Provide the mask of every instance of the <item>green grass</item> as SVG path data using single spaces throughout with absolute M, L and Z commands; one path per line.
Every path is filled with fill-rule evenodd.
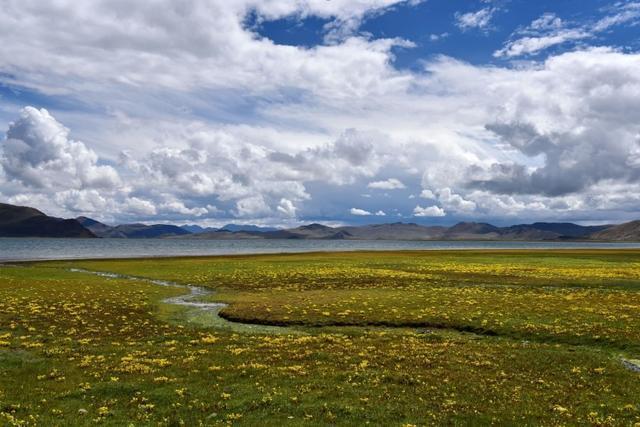
M 365 425 L 491 425 L 631 425 L 640 422 L 640 374 L 623 367 L 622 358 L 640 358 L 640 251 L 583 251 L 369 252 L 126 260 L 43 262 L 0 267 L 0 425 L 221 425 Z M 162 299 L 186 293 L 185 289 L 157 286 L 141 280 L 112 279 L 67 271 L 72 267 L 194 284 L 215 290 L 208 298 L 230 304 L 220 312 L 230 323 L 211 313 L 164 304 Z

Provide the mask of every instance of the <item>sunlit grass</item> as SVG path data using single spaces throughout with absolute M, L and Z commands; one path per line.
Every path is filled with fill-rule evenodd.
M 0 267 L 0 425 L 129 425 L 214 425 L 219 424 L 278 425 L 371 424 L 375 425 L 490 424 L 567 424 L 632 425 L 640 420 L 640 374 L 627 369 L 620 360 L 640 357 L 640 251 L 609 251 L 511 252 L 441 252 L 319 254 L 147 260 L 74 261 Z M 143 281 L 111 279 L 67 271 L 71 266 L 201 285 L 217 291 L 211 298 L 231 304 L 223 310 L 224 317 L 243 322 L 295 326 L 278 335 L 267 329 L 232 329 L 209 314 L 163 304 L 162 299 L 184 293 L 184 289 L 157 286 Z

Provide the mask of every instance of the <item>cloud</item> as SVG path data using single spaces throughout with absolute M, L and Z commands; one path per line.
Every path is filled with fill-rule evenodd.
M 525 55 L 534 54 L 550 47 L 565 43 L 569 41 L 582 40 L 591 37 L 591 33 L 578 29 L 570 29 L 568 30 L 559 30 L 547 35 L 536 37 L 526 37 L 520 38 L 509 43 L 502 49 L 495 52 L 494 56 L 499 57 L 515 57 Z
M 558 30 L 563 28 L 564 24 L 563 20 L 554 13 L 545 13 L 530 23 L 530 29 L 535 30 Z
M 211 220 L 234 217 L 277 221 L 286 218 L 312 218 L 321 212 L 341 218 L 353 202 L 353 194 L 361 194 L 369 188 L 387 190 L 421 178 L 422 188 L 409 188 L 415 194 L 436 201 L 442 210 L 452 215 L 472 217 L 542 212 L 546 206 L 548 216 L 569 214 L 561 206 L 570 206 L 573 212 L 588 212 L 594 205 L 601 212 L 629 205 L 605 196 L 608 186 L 637 183 L 640 164 L 637 124 L 639 120 L 638 89 L 640 83 L 633 71 L 639 67 L 639 56 L 606 49 L 591 49 L 554 56 L 542 63 L 514 69 L 476 66 L 442 57 L 428 64 L 429 77 L 414 79 L 422 95 L 388 93 L 384 97 L 405 113 L 377 115 L 377 109 L 368 109 L 348 117 L 363 129 L 347 128 L 334 136 L 309 134 L 316 140 L 307 147 L 280 143 L 284 137 L 297 141 L 300 135 L 277 130 L 223 125 L 198 121 L 181 122 L 129 119 L 118 124 L 134 133 L 120 133 L 110 140 L 126 142 L 128 149 L 121 152 L 117 163 L 92 156 L 74 156 L 70 167 L 46 166 L 36 177 L 53 174 L 42 189 L 24 177 L 24 168 L 5 168 L 21 159 L 19 151 L 4 153 L 1 190 L 7 200 L 20 194 L 52 212 L 112 213 L 115 218 L 139 221 L 151 215 L 169 219 L 192 218 Z M 331 123 L 340 115 L 329 114 L 324 106 L 321 110 L 299 108 L 296 124 L 306 122 L 307 112 L 318 122 Z M 39 153 L 58 152 L 58 138 L 38 138 Z M 55 131 L 46 134 L 63 135 L 62 153 L 69 150 L 69 131 L 51 116 Z M 119 178 L 105 187 L 92 178 L 104 168 Z M 429 116 L 435 119 L 422 128 L 404 118 L 408 116 Z M 79 173 L 88 169 L 74 162 L 89 158 L 95 174 Z M 385 133 L 365 127 L 373 121 L 390 132 Z M 51 200 L 40 198 L 53 190 L 63 195 Z M 412 214 L 413 206 L 405 206 L 404 215 Z M 335 201 L 327 205 L 327 194 L 331 194 Z M 405 198 L 384 203 L 407 203 Z M 134 196 L 138 202 L 125 203 Z
M 130 197 L 126 199 L 126 212 L 136 215 L 143 216 L 149 216 L 156 215 L 157 211 L 154 205 L 150 201 L 138 198 L 139 197 Z
M 291 217 L 292 218 L 296 216 L 296 213 L 297 209 L 293 203 L 292 201 L 286 199 L 282 199 L 277 207 L 277 211 L 287 217 Z
M 601 32 L 595 33 L 584 23 L 570 22 L 548 13 L 513 34 L 504 46 L 506 59 L 542 53 L 551 45 L 544 37 L 556 37 L 568 44 L 566 31 L 589 32 L 589 38 L 573 37 L 574 51 L 528 62 L 476 65 L 445 56 L 429 57 L 421 70 L 395 67 L 396 49 L 412 47 L 411 41 L 362 34 L 356 24 L 401 3 L 394 1 L 192 1 L 188 9 L 175 2 L 89 2 L 81 7 L 65 1 L 45 6 L 33 0 L 10 1 L 1 17 L 0 82 L 37 95 L 53 106 L 47 119 L 40 109 L 23 120 L 16 107 L 1 110 L 34 132 L 11 128 L 1 147 L 0 190 L 1 199 L 34 205 L 59 216 L 80 212 L 94 216 L 109 215 L 114 222 L 146 220 L 220 222 L 235 218 L 276 223 L 327 219 L 348 221 L 360 195 L 368 193 L 365 207 L 375 214 L 379 205 L 390 215 L 412 215 L 415 204 L 406 194 L 420 195 L 452 218 L 500 218 L 527 217 L 601 219 L 634 217 L 640 205 L 638 186 L 639 53 L 608 48 L 593 49 L 585 46 L 618 25 L 635 25 L 633 2 L 617 3 L 603 10 L 603 18 L 590 21 Z M 333 22 L 322 35 L 345 23 L 347 31 L 333 41 L 309 47 L 279 45 L 258 33 L 260 22 L 284 18 L 301 20 L 312 15 Z M 379 187 L 399 187 L 389 176 L 406 186 L 408 191 L 372 191 Z M 256 16 L 257 26 L 250 27 L 249 16 Z
M 417 217 L 442 217 L 446 216 L 446 212 L 442 208 L 435 206 L 422 207 L 418 204 L 413 211 L 413 215 Z
M 54 198 L 56 203 L 67 211 L 79 215 L 86 213 L 90 213 L 107 210 L 111 208 L 108 200 L 95 190 L 79 190 L 74 189 L 55 192 Z
M 241 199 L 236 202 L 237 216 L 243 218 L 256 218 L 265 217 L 271 214 L 271 210 L 262 196 L 257 195 L 255 196 L 249 197 Z
M 215 218 L 230 214 L 242 218 L 257 218 L 276 217 L 295 218 L 298 210 L 296 203 L 309 199 L 304 182 L 325 181 L 341 186 L 352 182 L 359 176 L 371 176 L 378 170 L 380 161 L 374 151 L 373 141 L 383 137 L 376 133 L 347 130 L 333 142 L 292 155 L 240 140 L 235 134 L 198 127 L 191 129 L 182 129 L 176 134 L 171 146 L 160 146 L 140 155 L 127 149 L 120 152 L 116 168 L 97 166 L 98 158 L 81 143 L 69 142 L 68 130 L 47 113 L 28 108 L 25 113 L 42 114 L 53 127 L 50 138 L 39 137 L 35 139 L 39 153 L 60 152 L 59 147 L 75 146 L 76 153 L 90 152 L 90 156 L 73 154 L 62 156 L 78 162 L 89 157 L 90 163 L 80 165 L 57 162 L 45 163 L 45 167 L 62 176 L 58 183 L 49 178 L 47 189 L 35 186 L 22 175 L 19 185 L 31 187 L 28 199 L 52 212 L 62 211 L 92 215 L 101 215 L 103 211 L 123 221 L 136 216 L 142 219 L 152 216 L 171 218 Z M 5 151 L 2 179 L 15 181 L 12 167 L 21 159 L 12 148 L 16 145 L 17 125 L 12 125 L 8 133 L 11 138 L 3 147 Z M 118 177 L 117 185 L 106 188 L 100 186 L 92 167 L 99 171 L 106 170 Z M 43 206 L 38 194 L 49 193 L 53 189 L 60 195 Z M 80 178 L 75 185 L 68 178 L 69 170 Z M 93 184 L 99 193 L 89 191 L 88 184 Z M 24 134 L 37 134 L 20 126 Z M 70 184 L 74 191 L 63 192 Z M 44 173 L 38 172 L 35 176 L 42 179 Z M 223 209 L 215 208 L 215 204 L 223 204 Z M 26 167 L 15 169 L 24 173 Z M 187 141 L 178 143 L 180 137 Z
M 403 3 L 408 3 L 414 5 L 418 4 L 423 0 L 334 0 L 330 1 L 318 0 L 304 0 L 293 2 L 286 0 L 252 0 L 244 2 L 245 7 L 255 8 L 261 15 L 268 19 L 275 19 L 293 15 L 298 15 L 302 17 L 312 16 L 316 16 L 324 18 L 336 18 L 341 20 L 345 20 L 353 18 L 361 18 L 369 14 L 375 13 L 392 6 Z M 244 1 L 237 1 L 239 5 Z
M 487 128 L 506 146 L 531 159 L 540 157 L 542 164 L 536 166 L 513 161 L 495 162 L 488 166 L 472 166 L 467 170 L 469 186 L 503 194 L 539 194 L 547 196 L 560 196 L 584 191 L 604 181 L 633 183 L 640 179 L 640 169 L 635 161 L 640 145 L 640 138 L 636 124 L 640 118 L 636 108 L 640 108 L 640 102 L 636 95 L 640 89 L 640 76 L 628 73 L 632 68 L 640 66 L 640 56 L 628 55 L 604 49 L 595 49 L 591 51 L 565 54 L 547 61 L 544 72 L 549 76 L 544 78 L 529 74 L 519 81 L 528 89 L 504 100 L 510 107 L 502 112 L 500 121 L 487 124 Z M 562 78 L 563 73 L 571 73 L 572 79 Z
M 474 212 L 477 206 L 475 202 L 469 200 L 465 200 L 463 197 L 458 194 L 453 193 L 450 188 L 443 188 L 438 191 L 438 199 L 441 203 L 443 207 L 449 211 L 462 212 Z
M 438 34 L 433 33 L 429 35 L 429 40 L 432 42 L 436 42 L 447 38 L 450 34 L 446 32 Z
M 273 152 L 268 155 L 269 160 L 286 168 L 280 172 L 294 179 L 321 180 L 338 185 L 351 183 L 359 176 L 369 177 L 374 175 L 380 168 L 382 160 L 376 152 L 374 147 L 388 140 L 386 136 L 378 132 L 365 132 L 354 129 L 346 129 L 335 142 L 318 147 L 305 150 L 293 155 L 280 152 Z
M 494 53 L 494 57 L 505 57 L 509 58 L 528 55 L 534 55 L 548 48 L 569 42 L 589 39 L 615 26 L 640 22 L 640 2 L 618 2 L 606 10 L 609 14 L 596 21 L 583 24 L 572 24 L 564 21 L 553 13 L 545 13 L 535 20 L 528 26 L 518 31 L 512 35 L 512 39 L 507 42 L 503 48 L 498 50 Z
M 203 207 L 199 207 L 189 208 L 182 202 L 175 200 L 173 201 L 165 202 L 159 205 L 160 210 L 166 213 L 172 214 L 173 213 L 197 218 L 202 216 L 208 213 L 208 209 Z
M 350 34 L 364 17 L 372 13 L 379 13 L 404 0 L 384 0 L 334 1 L 314 0 L 292 2 L 283 0 L 260 1 L 254 0 L 199 0 L 178 4 L 171 0 L 125 5 L 121 2 L 91 2 L 80 8 L 69 2 L 61 2 L 45 7 L 35 0 L 9 0 L 0 19 L 4 48 L 0 54 L 0 67 L 6 72 L 5 79 L 50 93 L 71 93 L 81 89 L 96 94 L 155 89 L 178 90 L 183 91 L 232 87 L 244 90 L 246 94 L 277 90 L 283 87 L 303 87 L 308 91 L 343 98 L 381 89 L 378 84 L 398 86 L 393 79 L 377 79 L 380 73 L 401 76 L 387 62 L 389 51 L 396 46 L 412 46 L 408 41 L 397 39 L 368 40 L 364 37 Z M 275 20 L 289 17 L 300 18 L 313 16 L 333 20 L 335 25 L 341 28 L 350 23 L 351 29 L 340 42 L 308 49 L 279 45 L 258 35 L 244 24 L 250 14 L 256 15 L 258 20 Z
M 497 10 L 496 8 L 486 7 L 474 12 L 462 13 L 456 13 L 455 17 L 456 19 L 456 26 L 463 30 L 477 29 L 484 30 L 489 26 L 493 17 Z
M 427 199 L 435 199 L 436 197 L 434 193 L 430 190 L 429 189 L 426 189 L 422 190 L 419 196 L 419 197 Z
M 630 23 L 637 23 L 640 18 L 640 2 L 630 1 L 626 2 L 615 3 L 611 8 L 611 14 L 602 18 L 594 25 L 593 30 L 595 32 L 600 32 L 605 31 L 615 26 Z
M 99 164 L 97 154 L 81 142 L 69 139 L 69 131 L 44 109 L 39 110 L 32 107 L 26 107 L 21 112 L 18 120 L 10 124 L 1 148 L 0 162 L 6 178 L 20 183 L 26 187 L 59 189 L 112 189 L 120 185 L 120 178 L 113 167 Z
M 370 212 L 362 209 L 356 208 L 352 208 L 350 209 L 350 213 L 351 215 L 360 216 L 367 216 L 374 215 Z
M 395 178 L 391 178 L 386 180 L 370 182 L 366 187 L 373 189 L 391 190 L 400 189 L 405 189 L 406 187 L 401 181 Z

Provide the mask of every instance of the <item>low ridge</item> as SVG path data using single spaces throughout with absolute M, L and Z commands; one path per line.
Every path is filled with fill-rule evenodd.
M 224 239 L 314 239 L 385 240 L 470 240 L 535 241 L 585 240 L 600 241 L 640 241 L 640 220 L 617 225 L 586 226 L 570 223 L 558 223 L 538 222 L 531 224 L 521 224 L 505 227 L 498 227 L 488 223 L 476 222 L 460 222 L 451 227 L 437 226 L 426 226 L 414 223 L 404 223 L 400 222 L 354 226 L 333 227 L 317 223 L 310 224 L 288 229 L 280 229 L 250 225 L 238 225 L 230 224 L 220 229 L 204 228 L 196 225 L 182 226 L 167 224 L 126 224 L 111 226 L 87 217 L 82 216 L 75 219 L 62 219 L 50 217 L 35 208 L 0 203 L 0 237 L 92 237 L 115 238 L 187 238 L 219 240 Z
M 29 207 L 0 203 L 0 237 L 44 237 L 67 238 L 92 238 L 96 237 L 91 231 L 84 227 L 76 219 L 62 219 L 48 216 L 39 210 Z

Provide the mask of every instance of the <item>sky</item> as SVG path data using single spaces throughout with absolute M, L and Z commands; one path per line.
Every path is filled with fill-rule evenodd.
M 134 222 L 221 225 L 231 222 L 286 226 L 317 222 L 331 225 L 400 222 L 449 225 L 461 221 L 481 221 L 501 225 L 540 221 L 571 221 L 587 225 L 640 219 L 640 1 L 550 0 L 149 0 L 134 2 L 122 0 L 0 0 L 0 202 L 32 206 L 57 217 L 88 216 L 110 224 Z

